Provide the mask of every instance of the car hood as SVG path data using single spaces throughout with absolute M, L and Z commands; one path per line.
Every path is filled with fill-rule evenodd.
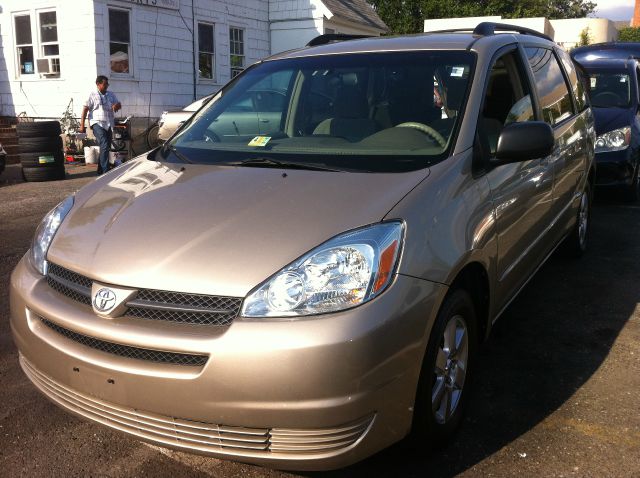
M 254 287 L 301 255 L 339 233 L 379 221 L 412 189 L 428 175 L 428 169 L 404 173 L 356 173 L 163 163 L 147 160 L 134 160 L 100 178 L 77 193 L 74 206 L 56 234 L 46 257 L 50 261 L 106 284 L 239 297 L 244 296 Z
M 633 114 L 631 109 L 592 107 L 594 113 L 596 133 L 598 135 L 626 126 L 630 126 L 631 124 Z

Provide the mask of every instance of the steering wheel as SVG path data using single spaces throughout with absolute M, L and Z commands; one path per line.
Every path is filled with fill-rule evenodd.
M 604 104 L 619 105 L 623 103 L 622 99 L 618 94 L 609 91 L 605 91 L 594 95 L 593 100 L 594 101 L 600 104 Z
M 214 131 L 207 129 L 203 132 L 203 138 L 205 142 L 221 142 L 219 137 Z
M 437 142 L 439 146 L 443 148 L 446 146 L 447 142 L 443 136 L 437 131 L 433 128 L 425 124 L 417 122 L 405 122 L 400 124 L 396 125 L 396 127 L 403 127 L 408 128 L 415 129 L 429 136 Z

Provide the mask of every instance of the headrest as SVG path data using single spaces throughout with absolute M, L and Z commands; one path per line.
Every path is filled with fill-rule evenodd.
M 335 102 L 335 116 L 339 118 L 367 118 L 369 109 L 365 92 L 356 86 L 350 85 L 340 87 L 337 92 Z

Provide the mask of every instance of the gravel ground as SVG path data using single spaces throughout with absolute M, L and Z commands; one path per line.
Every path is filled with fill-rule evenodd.
M 145 444 L 95 424 L 79 420 L 51 404 L 33 387 L 20 370 L 8 323 L 8 282 L 10 272 L 28 248 L 36 226 L 44 214 L 67 195 L 93 179 L 95 166 L 67 166 L 68 180 L 48 183 L 27 183 L 0 178 L 0 324 L 0 476 L 188 477 L 288 477 L 292 476 L 345 477 L 416 477 L 433 476 L 492 477 L 533 476 L 556 477 L 640 477 L 640 275 L 640 206 L 620 204 L 615 197 L 599 194 L 593 216 L 591 251 L 578 262 L 553 256 L 501 318 L 481 353 L 469 410 L 456 441 L 444 450 L 417 457 L 398 445 L 348 469 L 329 473 L 295 474 L 176 452 Z

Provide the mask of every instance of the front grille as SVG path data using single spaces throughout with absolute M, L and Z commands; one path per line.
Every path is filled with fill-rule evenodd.
M 127 303 L 128 309 L 123 315 L 139 318 L 200 325 L 223 326 L 229 326 L 239 314 L 242 298 L 205 295 L 147 289 L 141 289 L 135 297 Z M 91 296 L 92 280 L 82 275 L 66 269 L 51 262 L 48 267 L 47 280 L 50 287 L 59 293 L 75 301 L 91 306 Z
M 335 454 L 352 446 L 368 431 L 375 416 L 368 416 L 357 421 L 331 428 L 301 429 L 277 428 L 251 428 L 209 423 L 160 415 L 111 403 L 73 390 L 55 381 L 37 370 L 21 355 L 20 362 L 25 373 L 41 391 L 60 406 L 88 418 L 132 435 L 161 444 L 198 452 L 240 457 L 282 457 L 287 454 L 293 459 L 307 455 L 316 458 Z
M 50 263 L 48 266 L 47 278 L 47 282 L 51 288 L 75 301 L 91 306 L 91 293 L 92 281 L 85 277 L 72 271 L 70 271 L 55 264 Z
M 105 341 L 91 337 L 66 329 L 43 318 L 40 318 L 41 322 L 50 329 L 71 340 L 93 349 L 122 357 L 158 363 L 188 366 L 204 366 L 209 358 L 205 355 L 199 355 L 170 352 L 134 347 Z

